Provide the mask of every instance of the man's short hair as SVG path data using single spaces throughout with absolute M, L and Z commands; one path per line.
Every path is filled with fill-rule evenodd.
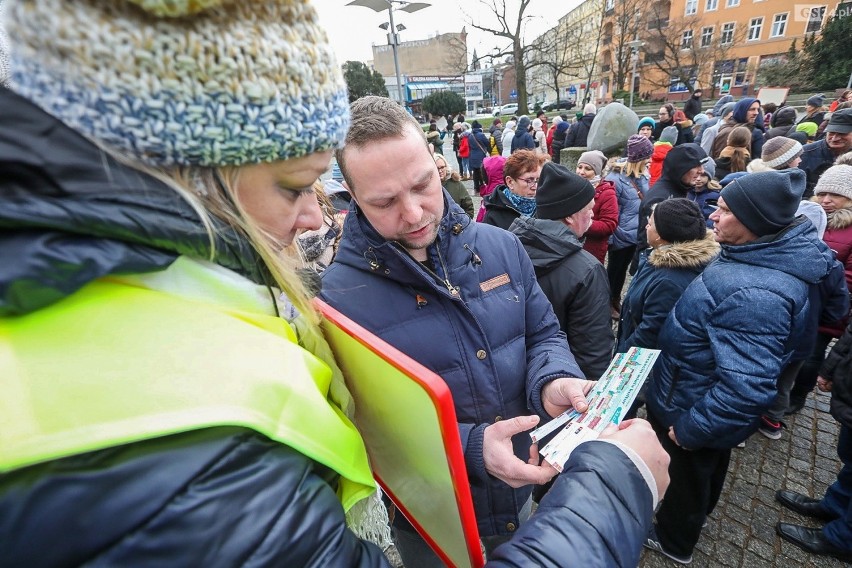
M 343 147 L 336 150 L 335 154 L 337 162 L 350 190 L 354 193 L 355 189 L 348 173 L 345 155 L 346 148 L 353 147 L 360 148 L 369 144 L 395 138 L 403 138 L 405 127 L 412 127 L 423 136 L 424 146 L 426 142 L 425 134 L 415 119 L 398 103 L 386 97 L 368 96 L 356 100 L 350 105 L 351 119 L 351 126 L 345 138 Z

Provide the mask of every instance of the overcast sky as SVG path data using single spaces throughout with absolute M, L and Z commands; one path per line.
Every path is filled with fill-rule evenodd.
M 340 63 L 349 60 L 367 61 L 372 59 L 372 44 L 381 45 L 387 44 L 386 32 L 378 27 L 381 23 L 388 21 L 388 11 L 376 12 L 368 8 L 346 5 L 352 0 L 314 0 L 313 4 L 319 12 L 320 21 L 327 31 Z M 407 29 L 400 34 L 401 42 L 426 39 L 439 33 L 460 32 L 468 20 L 484 26 L 496 28 L 497 24 L 492 11 L 477 0 L 427 0 L 432 6 L 411 14 L 395 10 L 394 19 L 396 24 L 402 23 Z M 579 4 L 581 0 L 531 0 L 526 13 L 533 17 L 526 26 L 526 37 L 529 41 L 554 26 L 560 17 Z M 490 52 L 497 46 L 504 47 L 507 42 L 467 26 L 468 38 L 468 57 L 472 55 L 474 48 L 480 57 Z M 499 5 L 507 2 L 507 13 L 517 13 L 517 0 L 492 0 Z

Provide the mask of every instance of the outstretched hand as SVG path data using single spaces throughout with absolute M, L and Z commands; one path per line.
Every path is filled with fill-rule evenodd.
M 533 444 L 530 449 L 530 457 L 526 463 L 514 455 L 511 437 L 534 428 L 539 422 L 539 416 L 522 416 L 508 420 L 500 421 L 485 428 L 483 443 L 483 457 L 486 471 L 491 475 L 501 480 L 515 489 L 530 484 L 543 484 L 549 481 L 558 471 L 545 462 L 539 465 L 540 459 L 537 445 Z
M 668 470 L 670 456 L 663 448 L 649 422 L 638 418 L 624 421 L 617 426 L 613 425 L 604 430 L 601 435 L 601 439 L 607 439 L 621 443 L 629 447 L 637 453 L 650 470 L 657 485 L 659 499 L 663 498 L 670 481 Z
M 594 381 L 576 378 L 568 378 L 564 377 L 555 379 L 544 386 L 541 397 L 545 411 L 553 418 L 572 407 L 579 412 L 585 412 L 588 408 L 586 395 L 594 385 Z

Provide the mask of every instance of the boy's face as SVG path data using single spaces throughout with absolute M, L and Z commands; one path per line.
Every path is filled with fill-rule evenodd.
M 702 175 L 701 174 L 695 184 L 695 186 L 696 190 L 700 190 L 707 186 L 707 185 L 709 181 L 709 177 L 706 173 Z

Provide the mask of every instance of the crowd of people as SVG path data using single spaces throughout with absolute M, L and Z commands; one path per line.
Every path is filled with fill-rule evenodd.
M 26 566 L 192 564 L 387 566 L 383 549 L 392 540 L 408 568 L 443 564 L 407 518 L 380 500 L 354 413 L 355 401 L 321 332 L 313 296 L 324 301 L 442 377 L 451 391 L 479 535 L 489 566 L 637 566 L 643 545 L 688 564 L 706 518 L 720 497 L 731 450 L 757 430 L 776 437 L 784 412 L 794 412 L 813 387 L 833 391 L 832 412 L 842 423 L 838 450 L 844 468 L 822 499 L 779 490 L 782 505 L 827 522 L 822 530 L 781 523 L 777 533 L 811 552 L 850 560 L 852 457 L 849 297 L 852 267 L 852 112 L 842 99 L 828 114 L 815 99 L 804 123 L 783 107 L 768 109 L 749 97 L 701 112 L 700 92 L 682 110 L 666 103 L 656 119 L 643 117 L 620 158 L 586 150 L 572 170 L 561 164 L 561 149 L 585 145 L 598 109 L 589 103 L 575 119 L 519 116 L 486 129 L 461 117 L 425 132 L 397 102 L 371 95 L 349 103 L 343 77 L 310 2 L 34 1 L 5 3 L 4 22 L 11 48 L 8 76 L 0 79 L 0 344 L 0 417 L 0 563 Z M 586 411 L 588 393 L 614 353 L 635 346 L 662 350 L 646 389 L 629 418 L 575 449 L 560 471 L 541 459 L 527 432 L 567 410 Z M 464 180 L 484 199 L 478 213 Z M 442 152 L 449 135 L 458 168 Z M 825 348 L 840 338 L 824 362 Z

